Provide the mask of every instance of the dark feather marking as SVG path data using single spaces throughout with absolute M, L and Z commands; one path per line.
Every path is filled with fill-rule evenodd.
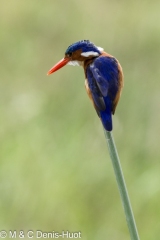
M 98 86 L 101 93 L 104 97 L 107 96 L 108 90 L 108 84 L 106 80 L 104 78 L 100 73 L 99 69 L 95 67 L 94 63 L 90 65 L 90 68 L 92 72 L 94 77 L 96 80 Z
M 88 86 L 91 92 L 93 100 L 95 104 L 96 108 L 98 111 L 105 110 L 105 103 L 100 91 L 95 80 L 91 71 L 88 67 L 87 69 L 87 72 Z

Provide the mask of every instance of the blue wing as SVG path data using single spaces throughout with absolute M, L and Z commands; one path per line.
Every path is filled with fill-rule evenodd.
M 88 81 L 88 85 L 91 92 L 92 96 L 95 106 L 97 112 L 102 121 L 104 127 L 107 131 L 111 131 L 112 129 L 112 114 L 114 110 L 113 109 L 113 103 L 116 97 L 118 91 L 119 85 L 119 72 L 117 60 L 115 58 L 107 56 L 101 56 L 97 58 L 96 57 L 92 64 L 89 65 L 86 70 L 87 77 Z

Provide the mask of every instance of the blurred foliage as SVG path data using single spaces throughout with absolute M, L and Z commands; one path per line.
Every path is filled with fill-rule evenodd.
M 160 233 L 160 210 L 159 203 L 160 193 L 159 189 L 160 175 L 160 113 L 159 109 L 160 103 L 160 71 L 159 62 L 160 50 L 159 1 L 107 1 L 103 0 L 93 1 L 61 1 L 38 0 L 30 1 L 9 0 L 0 2 L 0 24 L 1 30 L 0 45 L 1 71 L 0 92 L 0 197 L 0 229 L 56 231 L 68 230 L 73 231 L 81 231 L 83 240 L 112 239 L 130 239 L 116 184 L 101 124 L 88 98 L 84 88 L 84 75 L 81 68 L 68 66 L 48 77 L 46 73 L 56 62 L 62 58 L 68 45 L 78 40 L 87 39 L 102 47 L 117 58 L 123 67 L 125 78 L 125 85 L 122 96 L 114 117 L 114 136 L 119 153 L 141 239 L 159 239 Z

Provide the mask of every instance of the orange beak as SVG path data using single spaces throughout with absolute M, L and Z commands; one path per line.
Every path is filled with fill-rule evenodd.
M 47 75 L 49 75 L 58 70 L 67 64 L 70 60 L 71 59 L 65 58 L 64 58 L 61 60 L 56 64 L 48 71 Z

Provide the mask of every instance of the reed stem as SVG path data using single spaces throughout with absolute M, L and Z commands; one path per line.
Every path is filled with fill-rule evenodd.
M 126 219 L 130 234 L 131 240 L 139 240 L 138 232 L 137 229 L 133 213 L 127 190 L 123 173 L 118 155 L 115 143 L 111 132 L 104 130 L 105 135 L 108 146 L 111 159 L 114 170 L 115 175 L 118 186 L 123 207 Z

